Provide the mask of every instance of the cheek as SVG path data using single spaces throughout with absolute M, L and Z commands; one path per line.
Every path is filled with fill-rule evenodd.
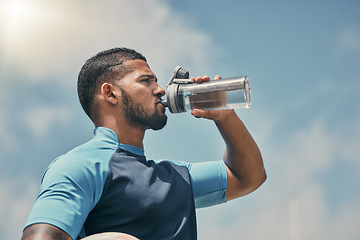
M 142 96 L 147 96 L 152 93 L 151 92 L 149 89 L 148 89 L 142 86 L 140 87 L 133 86 L 132 91 L 135 95 L 135 96 L 140 98 Z
M 153 93 L 149 89 L 143 90 L 145 89 L 141 89 L 136 91 L 136 95 L 135 95 L 136 97 L 145 101 L 151 102 L 153 97 Z
M 135 94 L 137 95 L 133 96 L 137 99 L 137 102 L 144 106 L 146 108 L 148 108 L 154 105 L 153 103 L 152 105 L 153 101 L 151 97 L 151 94 L 150 94 L 146 92 L 141 92 L 141 91 Z

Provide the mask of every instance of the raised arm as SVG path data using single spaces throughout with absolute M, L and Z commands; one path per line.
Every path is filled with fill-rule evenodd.
M 199 118 L 206 118 L 214 121 L 220 132 L 226 144 L 226 149 L 224 154 L 224 158 L 227 168 L 228 181 L 227 192 L 227 200 L 234 199 L 245 195 L 257 189 L 266 179 L 266 175 L 260 151 L 256 143 L 247 129 L 241 120 L 237 115 L 234 110 L 204 110 L 194 109 L 191 114 Z M 196 77 L 195 82 L 209 81 L 209 77 L 206 76 L 202 77 Z M 221 77 L 217 75 L 215 78 L 219 79 Z

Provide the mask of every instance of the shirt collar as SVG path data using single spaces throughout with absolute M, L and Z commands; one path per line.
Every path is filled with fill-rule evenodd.
M 114 142 L 119 147 L 127 151 L 137 155 L 144 156 L 144 149 L 139 148 L 134 146 L 120 143 L 116 134 L 114 131 L 108 128 L 104 127 L 98 127 L 94 129 L 94 133 L 95 137 L 99 137 L 105 139 L 103 140 Z

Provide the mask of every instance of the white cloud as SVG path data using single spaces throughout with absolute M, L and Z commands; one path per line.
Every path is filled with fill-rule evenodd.
M 39 185 L 29 179 L 17 178 L 17 180 L 12 182 L 0 182 L 0 190 L 2 193 L 0 200 L 0 237 L 5 240 L 16 239 L 20 239 L 25 222 L 32 206 L 39 188 Z
M 25 15 L 17 19 L 15 26 L 9 19 L 2 21 L 1 36 L 4 41 L 0 42 L 0 63 L 1 84 L 6 87 L 8 82 L 4 76 L 13 76 L 11 71 L 15 70 L 27 78 L 17 79 L 18 86 L 24 81 L 57 81 L 61 84 L 66 84 L 73 89 L 77 74 L 85 60 L 97 52 L 109 48 L 117 46 L 125 46 L 134 48 L 146 56 L 151 66 L 159 76 L 163 75 L 167 78 L 159 81 L 166 82 L 174 66 L 185 63 L 195 69 L 201 67 L 204 72 L 210 68 L 207 64 L 214 54 L 222 53 L 221 49 L 215 45 L 207 34 L 193 27 L 191 22 L 170 9 L 166 3 L 160 0 L 138 1 L 129 0 L 121 1 L 109 1 L 105 4 L 97 1 L 71 1 L 51 2 L 43 0 L 32 0 L 25 2 L 31 9 L 20 9 Z M 0 189 L 3 194 L 0 200 L 0 236 L 4 239 L 19 239 L 22 228 L 33 202 L 38 189 L 36 184 L 31 183 L 31 178 L 27 180 L 14 182 L 6 181 L 1 182 Z M 65 123 L 73 118 L 72 108 L 63 106 L 56 107 L 44 102 L 35 106 L 31 103 L 27 108 L 12 109 L 13 113 L 21 112 L 13 125 L 20 125 L 21 130 L 28 130 L 34 140 L 43 142 L 48 136 L 48 130 L 59 122 Z M 6 142 L 6 146 L 19 146 L 18 135 L 7 130 L 7 125 L 11 119 L 12 115 L 6 114 L 4 109 L 0 110 L 0 116 L 6 116 L 4 124 L 0 126 L 0 143 Z M 21 0 L 4 0 L 0 5 L 16 3 Z M 14 193 L 14 188 L 19 189 L 19 185 L 25 190 L 20 194 Z M 27 96 L 39 94 L 35 91 Z M 8 171 L 5 165 L 4 171 Z
M 54 126 L 54 123 L 65 122 L 69 121 L 72 113 L 70 108 L 62 107 L 44 106 L 30 109 L 24 114 L 24 124 L 27 124 L 33 135 L 37 138 L 43 138 L 47 136 L 48 131 L 50 127 Z
M 339 42 L 341 46 L 342 47 L 350 51 L 360 51 L 360 33 L 359 29 L 345 29 L 347 30 L 343 31 L 341 35 L 340 34 Z
M 348 28 L 342 30 L 336 37 L 336 46 L 334 54 L 334 59 L 337 63 L 345 60 L 356 58 L 359 56 L 360 50 L 360 29 L 357 27 L 346 27 Z
M 11 152 L 15 149 L 16 145 L 16 139 L 13 134 L 9 131 L 5 124 L 0 124 L 0 152 L 5 153 L 5 151 L 7 152 Z M 3 115 L 1 109 L 0 112 L 0 122 L 5 123 L 6 121 L 5 117 Z
M 339 141 L 343 142 L 338 146 L 337 147 L 341 154 L 343 160 L 355 165 L 356 166 L 360 169 L 360 161 L 358 160 L 360 155 L 360 149 L 359 151 L 360 141 L 360 123 L 358 120 L 356 123 L 351 126 L 351 134 L 347 134 L 340 139 Z
M 95 1 L 63 1 L 55 3 L 42 0 L 33 0 L 28 4 L 34 10 L 18 21 L 16 26 L 19 30 L 14 29 L 12 34 L 8 31 L 3 32 L 5 42 L 0 45 L 5 54 L 4 62 L 8 64 L 11 62 L 24 71 L 35 81 L 49 75 L 69 77 L 62 82 L 73 82 L 75 77 L 84 61 L 99 51 L 116 46 L 126 46 L 137 49 L 148 57 L 151 65 L 155 66 L 157 70 L 166 69 L 170 77 L 171 71 L 167 67 L 173 67 L 182 59 L 191 64 L 206 66 L 210 55 L 208 49 L 211 49 L 212 54 L 218 54 L 222 51 L 213 44 L 208 36 L 192 26 L 191 22 L 170 9 L 164 2 L 159 0 L 143 1 L 128 0 L 124 1 L 107 1 L 106 5 Z M 11 24 L 9 17 L 4 24 L 10 26 Z M 42 14 L 32 14 L 36 10 Z
M 354 200 L 344 202 L 338 206 L 333 206 L 325 195 L 326 188 L 332 188 L 325 182 L 320 182 L 318 177 L 337 162 L 346 164 L 342 157 L 348 154 L 349 145 L 352 145 L 350 155 L 356 160 L 360 153 L 359 148 L 355 149 L 352 140 L 359 137 L 359 130 L 354 131 L 351 135 L 326 130 L 320 121 L 316 121 L 308 128 L 291 134 L 278 145 L 273 144 L 268 140 L 264 144 L 269 146 L 264 157 L 267 164 L 268 178 L 267 182 L 256 192 L 248 196 L 222 206 L 201 210 L 199 214 L 199 239 L 226 239 L 230 240 L 241 239 L 247 240 L 260 239 L 292 240 L 309 239 L 327 239 L 331 240 L 344 239 L 359 239 L 360 235 L 357 229 L 360 193 L 354 193 Z M 357 168 L 360 172 L 360 164 L 352 164 Z M 342 182 L 342 178 L 336 181 Z

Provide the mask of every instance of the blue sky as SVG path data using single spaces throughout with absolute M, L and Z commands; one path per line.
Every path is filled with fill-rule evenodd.
M 65 1 L 52 2 L 41 0 L 1 0 L 0 57 L 0 189 L 0 239 L 20 239 L 21 232 L 38 190 L 42 173 L 50 162 L 59 155 L 86 141 L 92 136 L 93 126 L 82 111 L 76 95 L 76 81 L 78 72 L 85 60 L 99 51 L 116 46 L 125 46 L 137 49 L 146 56 L 164 88 L 174 67 L 180 65 L 189 70 L 192 76 L 219 74 L 223 77 L 248 75 L 252 88 L 252 108 L 237 111 L 260 146 L 268 174 L 268 180 L 259 190 L 247 196 L 224 205 L 198 210 L 199 239 L 243 239 L 247 240 L 266 239 L 296 240 L 309 239 L 359 239 L 360 192 L 356 186 L 360 181 L 360 98 L 358 94 L 360 87 L 360 3 L 356 1 L 200 1 L 132 0 L 99 2 L 95 1 Z M 225 146 L 213 123 L 206 120 L 195 119 L 187 113 L 173 115 L 169 114 L 168 125 L 161 131 L 147 132 L 145 139 L 145 151 L 149 159 L 171 159 L 196 162 L 221 159 Z

